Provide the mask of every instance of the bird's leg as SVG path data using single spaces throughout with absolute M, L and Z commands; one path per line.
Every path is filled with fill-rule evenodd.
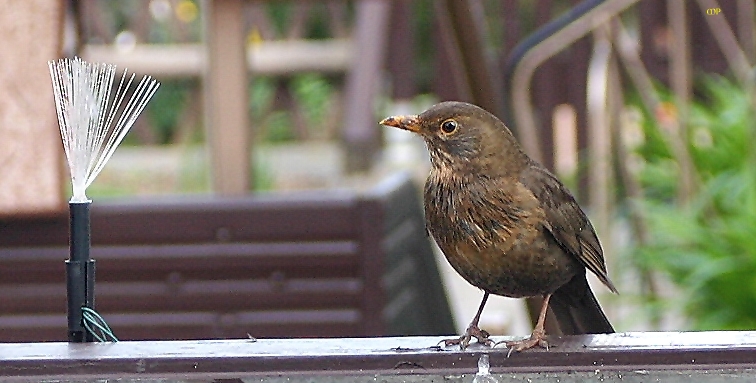
M 521 351 L 535 347 L 536 345 L 548 349 L 548 344 L 545 338 L 545 319 L 551 294 L 544 295 L 544 297 L 538 320 L 530 337 L 519 341 L 510 341 L 506 342 L 506 346 L 510 349 L 509 354 L 513 351 Z
M 492 342 L 489 338 L 489 333 L 484 330 L 481 330 L 478 326 L 481 314 L 489 296 L 489 292 L 484 292 L 484 295 L 477 312 L 475 316 L 463 335 L 458 338 L 443 340 L 445 346 L 455 345 L 458 344 L 461 350 L 466 349 L 472 337 L 476 338 L 478 343 L 488 346 L 492 346 Z

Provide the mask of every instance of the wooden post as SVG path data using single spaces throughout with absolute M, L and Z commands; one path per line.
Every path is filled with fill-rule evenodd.
M 434 17 L 433 22 L 433 42 L 434 46 L 433 63 L 434 78 L 432 83 L 433 93 L 443 101 L 451 100 L 467 102 L 474 102 L 471 87 L 467 80 L 464 64 L 455 33 L 451 25 L 451 17 L 446 6 L 445 2 L 433 1 L 433 8 Z
M 589 205 L 593 222 L 602 238 L 608 238 L 611 217 L 609 213 L 611 196 L 611 151 L 610 126 L 612 118 L 609 108 L 610 81 L 612 60 L 612 50 L 607 29 L 603 28 L 594 31 L 594 44 L 593 53 L 589 69 L 587 101 L 589 122 L 588 135 L 589 139 L 590 159 L 589 183 L 592 187 L 589 196 Z M 610 241 L 604 241 L 605 249 Z
M 248 86 L 244 23 L 242 18 L 244 0 L 228 0 L 218 1 L 206 0 L 204 4 L 204 26 L 207 68 L 204 74 L 205 121 L 210 156 L 213 191 L 223 195 L 237 195 L 246 193 L 251 186 L 250 145 L 249 119 L 247 107 L 248 95 Z
M 343 138 L 347 155 L 346 160 L 346 168 L 347 172 L 368 170 L 379 144 L 379 128 L 373 112 L 374 105 L 373 100 L 379 88 L 382 68 L 386 52 L 386 43 L 388 39 L 388 27 L 391 5 L 391 1 L 379 0 L 363 0 L 356 3 L 356 30 L 353 42 L 354 50 L 354 59 L 346 78 L 345 91 L 346 100 L 345 104 Z
M 473 4 L 469 1 L 447 0 L 445 6 L 450 17 L 451 25 L 461 57 L 465 75 L 472 94 L 473 102 L 500 118 L 504 118 L 502 95 L 495 85 L 500 83 L 494 74 L 488 59 L 485 54 L 481 27 L 474 16 L 472 8 Z
M 675 122 L 675 133 L 670 136 L 673 146 L 677 146 L 677 154 L 680 170 L 680 176 L 678 184 L 678 201 L 683 204 L 687 203 L 692 196 L 695 187 L 694 183 L 695 171 L 685 143 L 687 139 L 688 107 L 692 93 L 691 76 L 691 60 L 686 8 L 685 0 L 667 0 L 667 15 L 672 37 L 672 42 L 669 47 L 670 66 L 669 66 L 671 86 L 675 96 L 675 104 L 677 112 L 677 118 Z
M 756 8 L 753 0 L 737 0 L 737 30 L 738 38 L 741 44 L 747 58 L 750 63 L 756 62 L 756 45 L 754 31 L 756 24 L 754 21 L 753 15 Z
M 412 6 L 412 2 L 407 0 L 399 0 L 394 2 L 391 12 L 391 29 L 389 32 L 389 38 L 391 49 L 391 53 L 387 58 L 387 63 L 388 69 L 392 76 L 392 98 L 395 100 L 409 100 L 416 95 L 416 85 L 415 80 L 416 68 L 414 56 L 415 52 Z
M 0 69 L 0 215 L 43 213 L 62 209 L 64 205 L 63 188 L 64 173 L 62 145 L 57 123 L 51 82 L 47 65 L 47 61 L 59 58 L 62 39 L 63 1 L 32 0 L 28 1 L 4 1 L 0 13 L 0 34 L 3 38 L 3 43 L 0 47 L 2 62 Z

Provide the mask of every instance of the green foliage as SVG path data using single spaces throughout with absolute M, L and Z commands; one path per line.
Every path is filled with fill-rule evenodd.
M 282 102 L 276 103 L 276 99 L 284 91 L 289 93 L 301 114 L 300 123 L 306 123 L 305 128 L 312 134 L 325 129 L 327 124 L 332 123 L 330 118 L 333 111 L 331 107 L 332 101 L 336 93 L 334 84 L 324 75 L 312 73 L 304 73 L 292 76 L 292 78 L 285 81 L 268 77 L 258 77 L 254 78 L 250 87 L 249 106 L 253 124 L 265 134 L 260 138 L 264 141 L 273 143 L 290 141 L 296 138 L 294 132 L 295 119 L 290 110 L 280 109 L 287 106 Z
M 291 88 L 295 98 L 301 107 L 304 115 L 304 119 L 316 129 L 328 121 L 332 97 L 334 93 L 333 84 L 322 75 L 311 73 L 305 73 L 294 77 L 291 84 Z
M 192 80 L 171 80 L 162 82 L 158 92 L 151 99 L 146 111 L 158 144 L 165 144 L 172 143 L 181 115 L 186 107 L 190 92 L 196 87 Z
M 308 4 L 307 14 L 302 33 L 304 38 L 321 39 L 332 37 L 329 26 L 327 4 L 321 3 L 316 3 L 312 4 Z M 297 7 L 302 6 L 291 2 L 271 2 L 266 5 L 266 11 L 277 36 L 281 37 L 285 37 L 292 21 L 296 18 Z M 351 5 L 347 3 L 348 7 L 347 12 L 351 13 Z
M 270 113 L 265 120 L 265 129 L 266 133 L 265 140 L 270 142 L 277 143 L 295 140 L 295 136 L 292 128 L 293 126 L 293 121 L 289 112 L 281 110 L 277 110 Z
M 750 96 L 743 90 L 723 78 L 706 79 L 703 84 L 704 101 L 691 105 L 689 131 L 685 144 L 692 160 L 694 177 L 697 182 L 696 193 L 687 204 L 675 200 L 681 167 L 664 137 L 668 136 L 657 123 L 647 117 L 644 127 L 647 139 L 637 152 L 645 160 L 640 176 L 646 199 L 638 202 L 643 209 L 651 236 L 650 243 L 634 249 L 635 260 L 643 267 L 662 271 L 668 275 L 684 296 L 676 302 L 683 304 L 693 328 L 699 330 L 722 329 L 756 329 L 756 158 L 753 154 L 754 118 Z

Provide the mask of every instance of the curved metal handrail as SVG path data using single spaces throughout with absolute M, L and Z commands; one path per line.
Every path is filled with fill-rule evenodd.
M 533 115 L 533 109 L 529 96 L 529 83 L 537 67 L 549 58 L 566 48 L 570 44 L 577 40 L 640 0 L 586 0 L 578 5 L 568 12 L 543 26 L 515 47 L 505 68 L 506 83 L 509 88 L 507 93 L 511 94 L 512 104 L 508 114 L 514 121 L 513 127 L 517 133 L 525 150 L 530 156 L 539 161 L 543 161 L 543 154 L 538 143 L 536 133 L 536 125 Z

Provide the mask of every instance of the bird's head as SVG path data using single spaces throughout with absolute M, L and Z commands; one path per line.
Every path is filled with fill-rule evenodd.
M 435 105 L 418 115 L 391 116 L 381 121 L 380 124 L 398 128 L 419 134 L 425 141 L 434 167 L 447 167 L 469 171 L 479 171 L 483 169 L 498 169 L 505 170 L 527 158 L 507 127 L 494 115 L 477 106 L 461 102 L 443 102 Z

